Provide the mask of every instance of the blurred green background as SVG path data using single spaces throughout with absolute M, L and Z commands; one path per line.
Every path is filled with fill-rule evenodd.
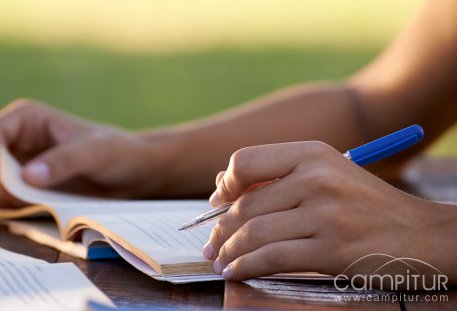
M 2 106 L 18 97 L 33 97 L 80 116 L 133 129 L 157 126 L 184 121 L 217 112 L 289 84 L 317 80 L 340 80 L 356 71 L 369 62 L 406 24 L 423 2 L 418 0 L 393 1 L 339 0 L 286 0 L 282 1 L 258 0 L 211 1 L 207 0 L 135 0 L 78 1 L 58 0 L 1 0 L 0 7 L 0 102 Z M 428 151 L 434 155 L 457 155 L 457 131 L 452 131 Z

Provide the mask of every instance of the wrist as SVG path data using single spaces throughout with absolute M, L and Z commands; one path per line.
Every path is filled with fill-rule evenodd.
M 155 130 L 147 133 L 137 133 L 144 142 L 148 154 L 145 165 L 152 166 L 151 175 L 157 179 L 161 179 L 154 186 L 154 195 L 169 198 L 198 198 L 207 197 L 214 189 L 214 179 L 216 175 L 223 167 L 219 162 L 227 163 L 224 154 L 216 147 L 214 131 L 190 126 L 178 126 Z
M 449 284 L 457 285 L 457 275 L 455 268 L 457 261 L 457 244 L 454 242 L 457 237 L 457 206 L 435 202 L 425 201 L 422 222 L 415 240 L 420 243 L 417 247 L 421 250 L 424 255 L 424 260 L 438 269 L 449 278 Z
M 154 198 L 157 197 L 166 197 L 170 195 L 170 190 L 168 186 L 174 180 L 178 177 L 176 171 L 177 164 L 179 160 L 178 156 L 181 152 L 181 141 L 179 135 L 172 129 L 160 129 L 148 132 L 140 132 L 134 133 L 139 142 L 140 148 L 138 159 L 138 166 L 140 174 L 142 177 L 145 196 Z

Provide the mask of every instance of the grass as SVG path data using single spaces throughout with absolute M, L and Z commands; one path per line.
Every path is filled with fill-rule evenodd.
M 24 96 L 40 99 L 60 108 L 95 120 L 117 124 L 129 128 L 139 128 L 178 122 L 202 116 L 222 110 L 283 86 L 306 81 L 326 79 L 341 79 L 364 65 L 376 54 L 377 50 L 353 51 L 291 49 L 265 50 L 216 50 L 203 52 L 164 54 L 125 54 L 79 48 L 49 49 L 26 46 L 15 46 L 2 44 L 0 48 L 0 83 L 2 90 L 0 94 L 0 103 L 4 105 L 15 98 Z
M 157 126 L 179 122 L 218 112 L 289 84 L 318 80 L 340 80 L 368 63 L 378 52 L 407 22 L 422 4 L 423 0 L 389 0 L 374 2 L 363 0 L 331 0 L 313 1 L 291 0 L 278 1 L 272 0 L 223 0 L 219 1 L 199 0 L 184 3 L 178 0 L 139 0 L 132 3 L 121 0 L 81 1 L 41 0 L 4 0 L 0 12 L 0 108 L 17 97 L 33 97 L 80 116 L 132 129 Z M 429 150 L 432 155 L 457 155 L 457 128 Z
M 359 69 L 377 54 L 377 49 L 358 50 L 307 49 L 287 49 L 247 50 L 225 49 L 189 53 L 147 54 L 126 54 L 78 47 L 60 48 L 47 48 L 25 45 L 1 43 L 0 48 L 0 108 L 17 97 L 30 97 L 42 100 L 60 109 L 91 119 L 133 129 L 171 124 L 203 116 L 223 110 L 284 86 L 300 82 L 320 80 L 339 80 Z M 457 130 L 452 131 L 428 151 L 433 155 L 457 155 Z

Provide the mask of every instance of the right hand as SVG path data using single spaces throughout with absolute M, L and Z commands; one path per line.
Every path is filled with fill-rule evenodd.
M 51 108 L 41 103 L 27 99 L 18 99 L 0 111 L 0 143 L 8 148 L 24 165 L 22 173 L 24 180 L 31 185 L 38 187 L 60 187 L 70 191 L 87 193 L 104 196 L 129 198 L 148 196 L 150 189 L 150 172 L 146 169 L 151 160 L 146 144 L 138 135 L 120 129 L 83 120 Z

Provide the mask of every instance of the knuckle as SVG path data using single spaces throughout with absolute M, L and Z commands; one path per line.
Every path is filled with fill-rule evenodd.
M 250 160 L 252 156 L 251 153 L 251 149 L 250 147 L 246 147 L 238 150 L 234 153 L 232 155 L 230 160 L 231 172 L 234 176 L 235 177 L 240 177 L 243 173 L 248 165 Z
M 28 117 L 30 116 L 39 118 L 45 115 L 52 110 L 44 104 L 35 100 L 27 98 L 19 98 L 8 104 L 2 111 L 2 115 L 13 115 L 21 117 Z
M 226 236 L 225 232 L 227 231 L 227 227 L 225 217 L 221 217 L 218 221 L 217 225 L 213 228 L 212 235 L 211 233 L 212 237 L 213 243 L 217 245 L 218 246 L 222 245 L 226 238 L 225 236 Z
M 226 264 L 230 263 L 230 252 L 228 247 L 224 244 L 221 248 L 218 255 L 219 259 L 221 263 Z
M 246 176 L 246 174 L 249 170 L 251 159 L 253 158 L 252 153 L 252 147 L 246 147 L 238 150 L 231 156 L 227 172 L 218 184 L 219 194 L 223 201 L 231 201 L 236 199 L 240 194 L 240 184 L 242 184 Z
M 319 156 L 326 154 L 329 151 L 331 147 L 327 144 L 321 141 L 311 141 L 307 143 L 307 148 L 309 153 Z
M 328 167 L 321 166 L 323 167 L 317 167 L 306 173 L 302 181 L 308 189 L 315 191 L 324 192 L 336 192 L 341 186 L 342 182 L 338 176 L 333 170 Z
M 231 190 L 226 181 L 226 179 L 222 178 L 218 186 L 218 193 L 222 201 L 227 202 L 232 200 L 232 195 Z
M 321 187 L 326 185 L 332 178 L 333 173 L 329 168 L 325 167 L 318 167 L 311 169 L 309 172 L 305 173 L 303 180 L 307 185 L 308 187 L 311 186 Z
M 96 152 L 104 157 L 109 158 L 115 155 L 111 153 L 118 151 L 118 145 L 117 147 L 118 141 L 112 133 L 99 130 L 88 133 L 86 139 L 91 145 L 92 152 Z M 112 152 L 103 152 L 106 150 L 111 150 Z
M 237 218 L 238 220 L 243 221 L 248 220 L 251 216 L 250 210 L 251 202 L 252 202 L 251 195 L 247 194 L 244 194 L 238 199 L 236 203 L 233 207 L 233 216 Z
M 243 231 L 244 239 L 251 242 L 256 244 L 262 241 L 263 234 L 265 230 L 265 224 L 260 219 L 254 218 L 246 222 L 243 226 Z
M 333 173 L 329 168 L 325 167 L 320 167 L 315 169 L 309 174 L 309 178 L 312 184 L 315 184 L 319 186 L 319 187 L 327 185 L 332 179 Z
M 36 111 L 38 107 L 42 107 L 42 104 L 40 104 L 36 101 L 32 99 L 26 98 L 18 98 L 10 103 L 7 108 L 12 110 L 10 111 L 28 112 L 32 111 Z
M 217 187 L 219 183 L 223 178 L 224 174 L 225 176 L 225 171 L 220 171 L 217 175 L 215 181 L 216 187 Z

